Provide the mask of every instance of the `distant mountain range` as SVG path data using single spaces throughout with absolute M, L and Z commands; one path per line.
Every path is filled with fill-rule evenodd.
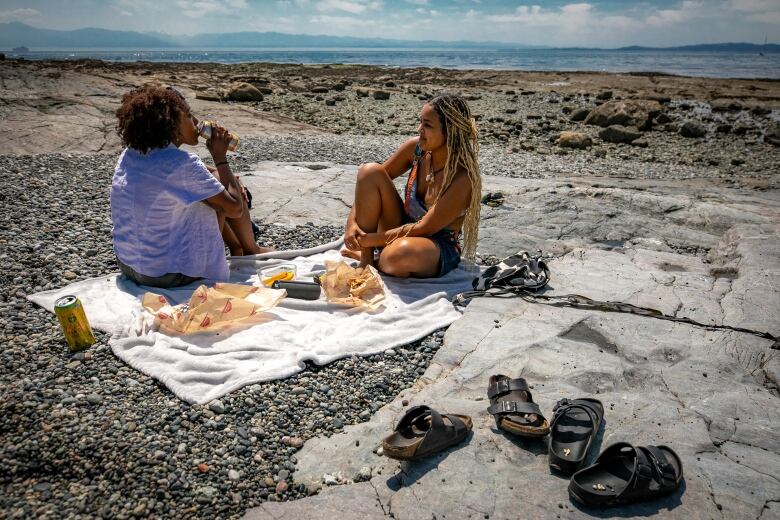
M 37 28 L 18 22 L 0 24 L 0 50 L 24 46 L 32 51 L 52 48 L 72 50 L 88 48 L 111 49 L 123 48 L 127 49 L 176 48 L 199 49 L 226 48 L 440 48 L 501 49 L 550 49 L 551 47 L 525 45 L 517 43 L 460 41 L 436 41 L 432 40 L 416 41 L 376 38 L 341 37 L 321 35 L 287 34 L 275 32 L 244 32 L 217 34 L 212 33 L 185 36 L 90 28 L 67 31 Z M 702 52 L 751 52 L 780 53 L 780 45 L 773 44 L 763 45 L 744 43 L 719 43 L 660 48 L 633 46 L 616 49 L 622 51 L 645 51 L 652 50 Z M 606 50 L 600 49 L 568 48 L 563 50 Z

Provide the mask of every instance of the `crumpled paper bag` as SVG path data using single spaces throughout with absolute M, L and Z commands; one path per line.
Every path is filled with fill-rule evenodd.
M 193 293 L 188 303 L 172 306 L 164 296 L 150 292 L 144 293 L 142 297 L 142 307 L 153 315 L 161 328 L 184 334 L 188 334 L 217 329 L 251 317 L 275 307 L 286 295 L 287 291 L 239 284 L 215 283 L 213 287 L 199 286 Z
M 328 302 L 358 306 L 365 306 L 372 309 L 378 307 L 385 298 L 385 287 L 376 269 L 372 266 L 353 268 L 343 261 L 325 261 L 326 272 L 320 278 L 320 284 Z

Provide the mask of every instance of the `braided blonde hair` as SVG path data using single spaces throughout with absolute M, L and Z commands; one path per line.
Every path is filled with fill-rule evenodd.
M 459 96 L 450 94 L 442 94 L 431 99 L 428 104 L 432 106 L 438 114 L 446 139 L 448 155 L 444 170 L 444 179 L 434 204 L 450 186 L 459 167 L 465 169 L 471 183 L 471 196 L 463 224 L 464 240 L 464 256 L 470 260 L 475 260 L 480 214 L 480 206 L 482 186 L 478 157 L 479 151 L 478 132 L 475 120 L 471 115 L 470 108 L 464 99 Z

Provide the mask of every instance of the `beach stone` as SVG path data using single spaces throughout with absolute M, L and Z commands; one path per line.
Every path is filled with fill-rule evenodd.
M 322 86 L 316 86 L 312 88 L 309 90 L 313 93 L 325 93 L 329 92 L 329 88 Z
M 613 96 L 613 91 L 609 90 L 604 91 L 600 92 L 594 97 L 599 100 L 608 100 L 612 98 Z
M 710 102 L 711 110 L 714 112 L 733 112 L 742 110 L 743 107 L 742 104 L 735 100 L 731 99 L 716 99 Z
M 612 125 L 599 131 L 599 136 L 602 140 L 613 143 L 629 143 L 642 137 L 642 133 L 634 129 L 628 128 L 621 125 Z
M 764 141 L 769 144 L 772 144 L 773 146 L 780 147 L 780 124 L 777 123 L 768 128 L 764 136 Z
M 209 101 L 216 102 L 222 101 L 223 97 L 223 93 L 219 91 L 215 90 L 208 90 L 204 91 L 199 91 L 195 93 L 195 98 L 199 100 Z
M 680 127 L 679 132 L 681 136 L 688 138 L 699 138 L 704 136 L 707 134 L 707 130 L 705 126 L 695 121 L 688 120 L 683 123 Z
M 585 120 L 592 110 L 588 108 L 578 108 L 572 112 L 569 119 L 574 122 L 582 121 Z
M 368 89 L 362 88 L 357 88 L 355 91 L 357 97 L 362 98 L 368 97 L 370 93 Z
M 566 131 L 561 132 L 556 142 L 558 146 L 566 148 L 584 149 L 592 146 L 593 142 L 592 138 L 588 135 L 580 132 Z
M 221 400 L 216 399 L 218 400 L 214 400 L 209 403 L 208 408 L 213 412 L 217 414 L 224 414 L 225 412 L 225 407 Z
M 265 96 L 254 86 L 248 83 L 240 83 L 231 86 L 227 93 L 227 99 L 234 101 L 263 101 Z
M 661 113 L 662 107 L 657 101 L 647 100 L 613 100 L 608 101 L 593 109 L 585 119 L 585 124 L 607 127 L 614 125 L 631 126 L 643 130 L 648 129 L 651 125 L 652 119 Z
M 373 93 L 373 98 L 376 100 L 389 100 L 390 98 L 390 93 L 386 91 L 380 90 L 375 90 Z

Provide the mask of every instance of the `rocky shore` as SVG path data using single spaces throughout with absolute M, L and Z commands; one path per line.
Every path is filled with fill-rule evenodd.
M 636 411 L 658 406 L 666 421 L 688 425 L 671 436 L 682 451 L 690 480 L 679 516 L 722 514 L 768 518 L 777 513 L 778 485 L 767 477 L 780 450 L 770 425 L 776 424 L 778 365 L 772 348 L 762 342 L 619 319 L 607 320 L 561 311 L 546 317 L 532 308 L 488 302 L 477 304 L 451 332 L 439 331 L 411 345 L 368 358 L 345 359 L 323 367 L 312 366 L 294 378 L 246 387 L 206 406 L 187 406 L 155 381 L 122 364 L 110 351 L 105 334 L 87 353 L 69 355 L 54 317 L 29 303 L 25 295 L 117 270 L 111 249 L 107 193 L 119 145 L 113 133 L 111 115 L 122 92 L 147 80 L 183 87 L 197 113 L 225 122 L 245 138 L 231 164 L 256 189 L 255 220 L 261 225 L 264 242 L 281 248 L 306 247 L 338 236 L 357 163 L 383 159 L 414 130 L 421 100 L 443 89 L 465 93 L 479 119 L 485 192 L 502 193 L 494 206 L 484 206 L 479 253 L 488 260 L 520 248 L 548 250 L 560 260 L 553 273 L 559 287 L 603 297 L 659 307 L 665 312 L 777 332 L 778 273 L 771 248 L 778 216 L 780 82 L 756 80 L 709 80 L 666 76 L 430 70 L 340 66 L 59 63 L 0 61 L 0 119 L 8 130 L 0 148 L 0 491 L 0 518 L 236 518 L 258 505 L 257 518 L 310 517 L 340 501 L 390 511 L 390 493 L 379 486 L 397 474 L 396 518 L 413 518 L 415 503 L 401 481 L 418 479 L 428 494 L 446 477 L 452 496 L 435 505 L 449 517 L 498 518 L 515 507 L 453 510 L 449 504 L 483 495 L 494 477 L 545 480 L 541 451 L 517 458 L 518 445 L 494 434 L 484 416 L 476 421 L 479 469 L 498 459 L 487 481 L 455 485 L 458 467 L 400 469 L 375 455 L 375 442 L 410 401 L 436 399 L 481 414 L 484 374 L 503 365 L 517 370 L 529 366 L 546 411 L 564 392 L 600 391 L 617 403 L 630 402 Z M 656 439 L 670 429 L 622 407 L 606 417 L 618 432 Z M 523 497 L 530 511 L 587 517 L 555 493 L 550 499 Z M 298 207 L 273 207 L 276 192 L 299 192 Z M 320 504 L 300 499 L 300 509 L 277 509 L 275 504 L 319 493 Z M 574 370 L 562 346 L 575 344 L 595 356 L 577 355 Z M 467 449 L 453 453 L 449 463 L 475 464 Z M 716 392 L 716 379 L 728 390 L 713 402 L 704 398 Z M 526 330 L 529 322 L 548 335 L 539 339 Z M 646 331 L 625 340 L 624 329 Z M 306 186 L 290 183 L 294 170 Z M 331 204 L 333 216 L 317 213 Z M 325 461 L 320 450 L 339 455 Z M 655 344 L 663 336 L 672 347 Z

